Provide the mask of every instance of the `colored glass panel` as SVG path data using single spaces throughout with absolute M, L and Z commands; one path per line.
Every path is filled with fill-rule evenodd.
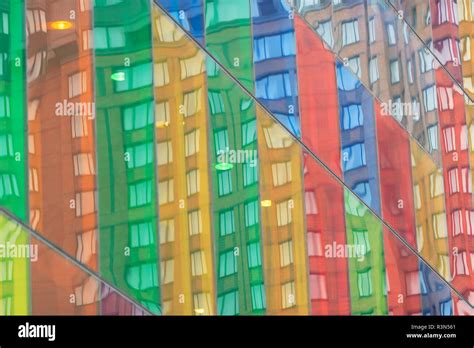
M 138 301 L 152 312 L 157 314 L 161 313 L 160 290 L 160 267 L 158 255 L 158 224 L 157 215 L 158 203 L 156 166 L 159 159 L 155 151 L 155 117 L 154 104 L 151 11 L 151 2 L 144 0 L 132 2 L 113 2 L 95 1 L 94 12 L 95 70 L 96 78 L 96 116 L 98 159 L 98 204 L 100 259 L 100 274 L 108 281 Z M 110 16 L 110 11 L 114 12 L 115 16 Z

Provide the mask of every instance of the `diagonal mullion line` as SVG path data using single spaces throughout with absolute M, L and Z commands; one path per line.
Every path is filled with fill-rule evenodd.
M 59 247 L 41 234 L 33 230 L 32 228 L 16 218 L 13 214 L 1 207 L 0 208 L 0 215 L 3 215 L 17 224 L 26 230 L 29 234 L 43 243 L 48 247 L 63 257 L 86 273 L 94 278 L 98 281 L 104 284 L 109 287 L 131 303 L 131 304 L 135 305 L 149 315 L 153 316 L 157 315 L 146 308 L 136 300 L 132 298 L 114 285 L 105 280 L 96 272 L 92 270 L 84 264 L 76 259 L 65 252 Z
M 292 9 L 295 16 L 298 16 L 318 38 L 322 41 L 328 51 L 334 56 L 336 60 L 342 64 L 344 63 L 343 59 L 332 49 L 327 48 L 327 44 L 317 31 L 313 27 L 310 22 L 306 19 L 290 1 L 293 0 L 285 0 Z M 442 169 L 441 163 L 438 162 L 426 148 L 414 137 L 412 135 L 397 119 L 395 119 L 397 124 L 409 137 L 412 141 L 416 143 L 425 154 L 430 157 L 433 162 L 438 169 Z M 372 91 L 372 89 L 367 86 L 351 69 L 346 69 L 352 76 L 358 80 L 361 85 L 365 87 L 366 91 L 370 94 L 372 98 L 380 103 L 386 103 Z M 395 117 L 391 115 L 389 116 L 395 118 Z
M 414 28 L 406 19 L 402 14 L 401 19 L 407 26 L 410 30 L 419 40 L 425 48 L 433 57 L 439 64 L 441 68 L 445 71 L 454 83 L 462 90 L 464 95 L 468 98 L 471 103 L 474 103 L 474 101 L 469 94 L 464 88 L 461 82 L 458 81 L 445 66 L 438 57 L 424 41 L 419 35 Z M 398 15 L 399 11 L 393 3 L 389 0 L 384 0 L 394 12 Z M 431 6 L 431 4 L 428 5 Z
M 467 301 L 463 295 L 430 264 L 420 255 L 418 251 L 414 248 L 396 231 L 386 222 L 381 218 L 377 214 L 374 210 L 363 201 L 358 198 L 358 195 L 353 192 L 352 189 L 347 186 L 345 182 L 336 175 L 304 142 L 293 134 L 288 127 L 284 124 L 264 105 L 235 77 L 230 72 L 218 59 L 202 45 L 186 30 L 180 24 L 159 2 L 159 0 L 153 0 L 155 5 L 177 26 L 182 30 L 185 36 L 193 42 L 217 64 L 231 80 L 241 88 L 244 93 L 256 103 L 260 107 L 265 110 L 270 118 L 287 132 L 290 137 L 297 143 L 343 187 L 356 197 L 381 223 L 385 227 L 397 238 L 420 260 L 433 272 L 461 299 L 474 309 L 474 305 Z

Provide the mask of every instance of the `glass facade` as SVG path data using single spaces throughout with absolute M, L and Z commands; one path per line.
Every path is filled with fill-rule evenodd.
M 413 1 L 213 0 L 5 0 L 0 3 L 0 314 L 129 315 L 469 315 L 474 313 L 474 258 L 472 180 L 473 147 L 472 138 L 473 100 L 471 46 L 473 4 L 469 1 Z

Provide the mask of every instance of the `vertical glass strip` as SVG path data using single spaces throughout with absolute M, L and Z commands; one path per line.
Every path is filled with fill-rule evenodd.
M 298 315 L 308 314 L 308 280 L 304 206 L 304 199 L 305 195 L 302 189 L 303 183 L 301 172 L 302 168 L 301 153 L 300 147 L 282 127 L 274 121 L 262 107 L 257 106 L 257 117 L 259 125 L 258 137 L 262 140 L 259 144 L 260 183 L 262 218 L 263 257 L 265 277 L 265 283 L 267 291 L 267 313 L 271 315 L 293 314 Z
M 410 144 L 414 201 L 416 214 L 416 239 L 418 252 L 443 278 L 449 281 L 451 279 L 449 262 L 448 229 L 446 220 L 445 195 L 442 172 L 436 166 L 427 153 L 415 142 L 411 140 Z M 423 313 L 427 315 L 439 314 L 440 307 L 436 304 L 443 298 L 445 302 L 450 295 L 448 287 L 441 282 L 431 280 L 434 276 L 427 266 L 420 264 L 420 271 L 422 295 Z
M 153 7 L 154 22 L 153 31 L 155 74 L 156 145 L 158 156 L 158 184 L 161 270 L 163 314 L 182 315 L 206 315 L 215 314 L 215 272 L 213 260 L 213 236 L 209 169 L 207 100 L 206 57 L 197 45 L 157 7 Z M 223 226 L 232 228 L 233 221 L 223 219 Z
M 345 183 L 350 187 L 355 194 L 380 216 L 381 212 L 380 201 L 380 193 L 374 108 L 372 97 L 352 73 L 340 63 L 337 63 L 337 75 L 339 110 L 341 129 L 342 166 Z M 349 259 L 349 265 L 351 285 L 352 313 L 364 314 L 373 313 L 383 314 L 387 312 L 385 268 L 383 256 L 383 245 L 382 224 L 378 221 L 374 222 L 370 213 L 367 219 L 366 208 L 355 202 L 350 194 L 345 192 L 347 244 L 356 246 L 364 241 L 362 245 L 367 244 L 362 262 L 353 258 Z
M 379 102 L 375 101 L 377 140 L 380 169 L 381 206 L 383 219 L 411 246 L 416 249 L 415 210 L 413 197 L 413 189 L 411 177 L 411 160 L 409 136 L 392 117 L 382 115 L 382 107 Z M 401 241 L 395 241 L 395 237 L 388 238 L 392 231 L 384 230 L 384 249 L 387 277 L 387 284 L 389 313 L 395 315 L 409 315 L 421 312 L 421 291 L 418 266 L 419 262 L 415 254 L 405 252 L 406 247 L 401 247 Z
M 253 47 L 253 57 L 255 77 L 255 95 L 259 101 L 271 111 L 273 115 L 294 134 L 299 137 L 301 133 L 300 127 L 298 97 L 298 81 L 296 67 L 296 47 L 294 23 L 294 14 L 285 1 L 261 0 L 251 0 Z
M 95 112 L 93 83 L 91 42 L 92 14 L 86 3 L 81 1 L 57 2 L 28 0 L 26 8 L 26 29 L 28 37 L 28 125 L 30 226 L 64 251 L 92 269 L 97 269 L 96 251 L 97 207 L 96 189 L 95 130 L 94 124 Z M 45 303 L 54 302 L 67 313 L 72 313 L 68 299 L 61 300 L 62 294 L 44 291 L 39 288 L 32 288 L 33 296 L 43 296 Z M 41 283 L 46 270 L 52 267 L 47 257 L 41 257 L 32 264 L 32 283 Z M 68 278 L 71 288 L 87 288 L 87 278 Z M 75 313 L 79 311 L 93 315 L 98 309 L 94 303 L 82 304 Z M 58 276 L 67 274 L 70 269 L 59 264 L 55 269 Z M 36 301 L 33 305 L 33 312 L 43 305 Z
M 24 21 L 24 0 L 10 0 L 0 3 L 0 57 L 2 69 L 0 71 L 0 207 L 5 208 L 25 223 L 28 219 L 27 163 L 26 140 L 26 114 L 25 103 L 26 99 L 25 82 L 26 71 Z M 2 269 L 8 270 L 0 283 L 0 315 L 24 315 L 29 314 L 30 301 L 29 297 L 30 263 L 28 259 L 15 257 L 0 260 Z M 0 227 L 0 239 L 3 247 L 28 245 L 29 241 L 28 236 L 10 233 Z
M 98 178 L 100 270 L 103 277 L 141 303 L 153 313 L 161 314 L 160 297 L 160 275 L 158 253 L 157 205 L 158 199 L 156 186 L 158 181 L 156 176 L 157 154 L 155 148 L 155 133 L 154 104 L 151 11 L 151 2 L 147 0 L 138 0 L 131 2 L 96 0 L 94 8 L 94 29 L 96 89 Z
M 350 307 L 347 259 L 331 257 L 324 252 L 325 246 L 346 245 L 344 212 L 343 188 L 333 178 L 305 153 L 304 158 L 304 175 L 305 207 L 307 236 L 311 313 L 315 315 L 350 315 Z M 299 99 L 302 140 L 338 177 L 342 178 L 338 103 L 334 55 L 325 48 L 323 43 L 299 17 L 295 17 L 295 27 L 297 47 L 297 65 L 299 89 Z

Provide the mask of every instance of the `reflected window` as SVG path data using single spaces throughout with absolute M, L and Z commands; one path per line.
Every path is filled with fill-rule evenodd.
M 168 203 L 174 201 L 174 180 L 172 179 L 171 179 L 159 182 L 158 187 L 158 191 L 159 203 L 160 205 Z
M 190 171 L 186 174 L 187 190 L 187 195 L 188 197 L 192 195 L 200 192 L 200 174 L 199 169 L 195 169 L 195 170 Z
M 281 186 L 287 183 L 292 181 L 292 176 L 291 161 L 287 161 L 289 162 L 284 162 L 276 163 L 272 164 L 272 168 L 273 184 L 276 188 L 276 186 Z
M 195 56 L 185 59 L 180 59 L 181 80 L 183 80 L 190 77 L 199 75 L 205 71 L 205 63 L 201 52 L 199 50 Z
M 361 126 L 363 126 L 363 122 L 364 118 L 361 104 L 351 104 L 353 105 L 344 106 L 342 110 L 342 125 L 344 130 L 349 130 Z
M 157 123 L 164 124 L 169 124 L 170 122 L 170 116 L 169 103 L 170 102 L 166 101 L 165 102 L 157 103 L 155 109 L 156 115 L 156 119 Z M 153 123 L 153 117 L 151 109 L 147 115 L 150 117 L 146 118 L 148 122 L 142 126 Z M 128 129 L 124 128 L 126 129 L 124 130 L 130 130 Z
M 202 92 L 201 88 L 197 89 L 197 90 L 187 93 L 184 94 L 184 116 L 187 117 L 195 115 L 197 112 L 201 111 L 201 96 Z
M 415 209 L 420 210 L 422 206 L 421 199 L 420 186 L 417 184 L 415 184 L 414 187 L 414 201 Z
M 471 38 L 468 36 L 467 36 L 460 39 L 460 44 L 462 56 L 462 60 L 466 62 L 469 62 L 471 59 Z
M 36 168 L 31 167 L 30 169 L 29 167 L 29 190 L 32 192 L 39 192 L 39 188 L 38 173 Z
M 284 309 L 288 308 L 293 307 L 296 305 L 295 294 L 295 283 L 293 281 L 285 283 L 281 286 L 282 302 L 282 308 Z
M 387 41 L 390 47 L 396 44 L 396 34 L 394 26 L 392 23 L 388 23 L 386 26 L 387 36 Z
M 376 38 L 375 20 L 374 16 L 373 18 L 372 16 L 369 21 L 369 43 L 371 44 L 375 42 Z
M 442 174 L 440 172 L 437 172 L 430 174 L 430 194 L 431 198 L 433 198 L 443 194 L 444 192 L 444 186 L 443 182 L 444 182 Z
M 169 243 L 174 241 L 175 230 L 175 226 L 173 218 L 168 220 L 161 220 L 159 223 L 160 243 L 161 244 Z
M 243 123 L 241 127 L 242 129 L 242 142 L 243 146 L 247 145 L 256 141 L 257 139 L 256 125 L 256 121 L 255 119 L 248 122 Z
M 163 141 L 165 142 L 161 142 L 157 143 L 156 148 L 157 165 L 163 165 L 171 163 L 173 160 L 173 155 L 172 142 L 170 141 Z M 152 163 L 153 157 L 151 153 L 151 157 L 149 161 L 145 164 Z M 148 151 L 152 152 L 150 148 Z
M 262 265 L 261 259 L 260 242 L 256 241 L 258 242 L 249 243 L 247 246 L 248 268 L 252 268 L 257 267 Z
M 351 70 L 346 69 L 342 64 L 338 63 L 337 66 L 337 81 L 338 89 L 345 91 L 349 91 L 358 88 L 361 84 L 360 80 L 355 77 L 350 71 Z
M 198 276 L 202 275 L 207 274 L 207 270 L 205 254 L 203 250 L 201 250 L 191 253 L 191 262 L 192 276 Z
M 281 33 L 274 35 L 257 38 L 254 41 L 254 61 L 257 62 L 267 59 L 276 58 L 286 56 L 295 55 L 295 48 L 294 33 L 295 32 L 291 31 L 286 33 Z
M 368 297 L 372 295 L 373 293 L 372 273 L 372 269 L 368 269 L 367 271 L 358 272 L 357 275 L 357 280 L 359 295 L 361 297 Z
M 256 80 L 256 97 L 260 99 L 265 99 L 274 100 L 293 96 L 293 93 L 290 75 L 289 73 L 281 73 L 267 76 L 263 78 Z
M 232 179 L 231 170 L 226 170 L 228 171 L 220 171 L 217 173 L 218 179 L 218 195 L 221 197 L 232 193 Z
M 251 185 L 257 183 L 258 179 L 258 171 L 259 167 L 254 163 L 250 162 L 251 163 L 244 163 L 242 164 L 244 183 L 244 187 L 250 186 Z
M 89 50 L 93 48 L 93 31 L 89 29 L 87 30 L 83 30 L 82 32 L 83 51 Z
M 81 153 L 73 156 L 74 168 L 74 170 L 75 176 L 88 175 L 95 175 L 95 168 L 93 158 L 91 153 Z M 1 144 L 1 135 L 0 137 L 0 146 Z M 0 157 L 1 155 L 1 150 L 0 151 Z M 0 148 L 1 149 L 1 145 Z
M 320 22 L 318 25 L 316 29 L 318 34 L 320 35 L 329 47 L 333 47 L 334 42 L 332 24 L 331 20 L 326 20 L 328 21 Z M 310 0 L 310 1 L 314 1 L 315 0 Z
M 195 129 L 185 135 L 185 155 L 186 157 L 191 156 L 199 152 L 200 136 L 200 131 L 199 129 Z
M 149 86 L 152 84 L 153 74 L 152 76 L 153 70 L 151 63 L 145 63 L 141 64 L 121 70 L 121 72 L 124 72 L 124 77 L 123 81 L 114 81 L 115 89 L 117 92 L 121 92 L 140 88 L 145 86 Z M 163 84 L 169 83 L 169 79 L 168 68 L 166 61 L 165 63 L 156 63 L 154 72 L 155 76 L 155 81 L 157 86 L 161 86 L 160 83 Z
M 160 263 L 160 267 L 161 283 L 164 284 L 169 284 L 173 282 L 174 280 L 174 259 L 169 259 L 161 262 Z M 156 286 L 159 284 L 153 284 Z
M 80 95 L 87 92 L 87 76 L 85 71 L 83 71 L 69 76 L 68 80 L 69 92 L 69 98 L 72 98 Z
M 9 117 L 10 117 L 10 100 L 9 96 L 1 95 L 0 96 L 0 118 Z
M 427 128 L 428 134 L 428 138 L 430 146 L 431 151 L 440 149 L 439 148 L 438 133 L 438 126 L 436 125 L 434 125 Z
M 252 202 L 246 203 L 244 207 L 245 219 L 245 226 L 248 227 L 258 224 L 259 220 L 259 208 L 258 201 L 254 201 Z
M 199 210 L 195 210 L 188 213 L 188 226 L 189 234 L 190 236 L 197 235 L 202 233 L 202 227 L 201 210 L 197 209 Z
M 436 240 L 437 239 L 446 238 L 447 236 L 447 228 L 446 215 L 443 213 L 439 213 L 437 214 L 433 214 L 432 218 L 433 228 Z
M 421 290 L 420 277 L 419 271 L 411 271 L 413 272 L 409 272 L 405 273 L 405 277 L 407 294 L 408 296 L 421 294 Z
M 110 49 L 122 47 L 126 46 L 125 32 L 125 28 L 122 26 L 115 27 L 94 27 L 94 44 L 96 49 Z
M 343 45 L 344 46 L 346 46 L 354 43 L 359 42 L 359 28 L 358 21 L 356 18 L 355 20 L 347 21 L 342 23 Z
M 356 74 L 359 79 L 361 78 L 362 71 L 361 70 L 360 61 L 360 57 L 359 56 L 356 56 L 349 58 L 348 63 L 349 68 L 351 69 L 354 74 Z
M 234 291 L 217 297 L 217 307 L 218 315 L 235 315 L 239 314 L 239 300 L 238 291 Z
M 292 213 L 293 209 L 290 208 L 290 200 L 286 200 L 277 204 L 277 225 L 280 226 L 285 226 L 291 223 L 292 221 Z
M 343 148 L 343 171 L 347 171 L 365 166 L 366 164 L 366 160 L 365 143 L 356 143 L 358 144 L 351 145 Z
M 151 203 L 152 189 L 152 180 L 143 181 L 129 185 L 129 207 L 137 207 L 147 205 Z
M 129 285 L 133 288 L 139 290 L 143 290 L 158 286 L 158 272 L 156 263 L 145 263 L 140 265 L 129 267 L 126 272 L 126 280 Z M 165 275 L 163 271 L 163 274 L 162 279 Z M 163 270 L 167 270 L 166 268 Z
M 0 157 L 13 156 L 13 148 L 12 135 L 10 134 L 0 134 Z
M 9 14 L 5 12 L 0 12 L 0 34 L 4 34 L 8 35 L 9 33 Z M 44 17 L 44 11 L 40 11 L 43 12 L 43 19 Z M 29 12 L 31 12 L 30 10 Z
M 170 19 L 165 16 L 159 16 L 155 22 L 155 27 L 157 31 L 158 37 L 160 42 L 173 42 L 178 41 L 184 36 L 184 32 Z
M 280 256 L 280 267 L 282 268 L 287 266 L 293 263 L 293 245 L 292 240 L 290 240 L 279 244 Z
M 257 284 L 259 285 L 255 285 L 251 286 L 252 309 L 255 310 L 265 309 L 266 308 L 266 304 L 265 289 L 263 284 Z
M 369 77 L 371 85 L 373 83 L 374 83 L 379 80 L 378 60 L 378 58 L 376 57 L 374 57 L 369 60 Z
M 356 184 L 353 188 L 353 192 L 369 206 L 371 206 L 372 201 L 371 200 L 372 196 L 371 195 L 371 191 L 370 186 L 368 180 L 367 182 L 363 182 Z
M 445 149 L 446 153 L 453 152 L 451 151 L 456 151 L 456 140 L 455 131 L 454 127 L 450 126 L 452 127 L 447 127 L 443 129 L 443 134 L 445 145 Z
M 287 148 L 293 144 L 293 140 L 288 132 L 277 123 L 273 123 L 270 127 L 264 127 L 263 129 L 267 147 L 271 149 L 271 148 L 275 149 L 280 148 Z
M 323 255 L 322 240 L 321 233 L 316 232 L 308 231 L 307 235 L 308 253 L 309 256 L 321 256 Z
M 312 215 L 318 214 L 316 195 L 314 191 L 305 191 L 305 209 L 306 215 L 309 215 L 314 214 Z
M 153 162 L 153 142 L 148 143 L 140 144 L 132 146 L 126 147 L 126 153 L 129 157 L 128 156 L 127 167 L 130 168 L 135 168 L 144 166 Z
M 396 83 L 400 82 L 400 74 L 399 63 L 398 59 L 390 62 L 391 81 L 392 84 L 396 84 Z
M 438 98 L 441 110 L 453 110 L 454 108 L 454 104 L 453 89 L 440 86 L 437 89 L 438 94 Z
M 450 190 L 450 194 L 458 193 L 459 191 L 459 175 L 458 168 L 454 168 L 450 170 L 448 170 L 448 181 Z
M 327 293 L 326 276 L 322 274 L 310 274 L 310 293 L 311 299 L 318 300 L 327 300 L 328 298 Z
M 413 70 L 414 66 L 411 59 L 407 61 L 407 70 L 408 80 L 410 84 L 413 84 L 414 82 L 414 72 Z
M 136 130 L 147 126 L 153 124 L 153 106 L 152 102 L 145 102 L 132 106 L 128 106 L 122 109 L 123 127 L 125 131 Z M 160 119 L 164 116 L 162 115 L 169 115 L 169 106 L 167 102 L 165 103 L 161 103 L 157 105 L 157 118 Z M 165 116 L 165 120 L 167 117 Z
M 437 24 L 440 24 L 448 22 L 458 24 L 458 18 L 457 14 L 458 8 L 456 0 L 436 0 L 437 18 Z
M 472 173 L 468 166 L 464 168 L 463 167 L 461 171 L 462 185 L 462 189 L 464 193 L 472 193 Z
M 217 92 L 209 91 L 208 93 L 208 97 L 210 110 L 212 115 L 214 115 L 225 112 L 224 103 L 221 93 Z
M 426 48 L 422 48 L 418 51 L 420 62 L 420 69 L 422 73 L 428 72 L 429 71 L 433 69 L 434 59 L 434 58 L 430 52 Z M 431 43 L 427 44 L 430 45 L 430 44 Z
M 218 155 L 223 152 L 227 152 L 229 146 L 228 133 L 227 129 L 220 129 L 222 130 L 218 130 L 214 131 L 214 140 L 216 152 L 217 156 Z
M 353 229 L 353 233 L 354 243 L 356 247 L 357 257 L 360 257 L 365 255 L 371 251 L 370 243 L 369 238 L 369 232 L 366 230 L 357 230 Z
M 47 24 L 46 20 L 45 11 L 38 9 L 33 10 L 27 10 L 26 14 L 27 14 L 26 18 L 27 22 L 27 33 L 31 35 L 37 32 L 42 32 L 47 33 Z M 2 27 L 5 31 L 5 22 L 8 23 L 8 16 L 2 16 L 3 21 L 3 25 Z
M 456 274 L 459 275 L 468 275 L 470 274 L 467 261 L 467 252 L 463 251 L 456 254 L 455 255 Z
M 12 281 L 13 279 L 13 261 L 11 260 L 6 260 L 4 261 L 0 261 L 0 282 Z
M 234 253 L 234 250 L 230 250 L 219 254 L 219 278 L 222 278 L 233 274 L 237 272 L 237 259 Z
M 130 236 L 130 247 L 139 247 L 151 245 L 155 243 L 155 232 L 151 221 L 146 221 L 148 222 L 134 223 L 129 226 Z
M 210 314 L 211 314 L 211 298 L 209 293 L 199 293 L 193 295 L 193 299 L 194 309 L 196 312 L 198 311 L 205 315 Z
M 76 215 L 77 217 L 82 216 L 93 213 L 97 211 L 97 196 L 96 191 L 86 191 L 80 192 L 75 194 Z
M 219 225 L 220 227 L 219 232 L 220 232 L 220 236 L 223 236 L 231 234 L 235 232 L 235 226 L 234 213 L 233 209 L 230 210 L 222 212 L 219 213 Z
M 454 236 L 465 233 L 463 231 L 462 210 L 456 210 L 451 213 L 451 218 L 453 235 Z

